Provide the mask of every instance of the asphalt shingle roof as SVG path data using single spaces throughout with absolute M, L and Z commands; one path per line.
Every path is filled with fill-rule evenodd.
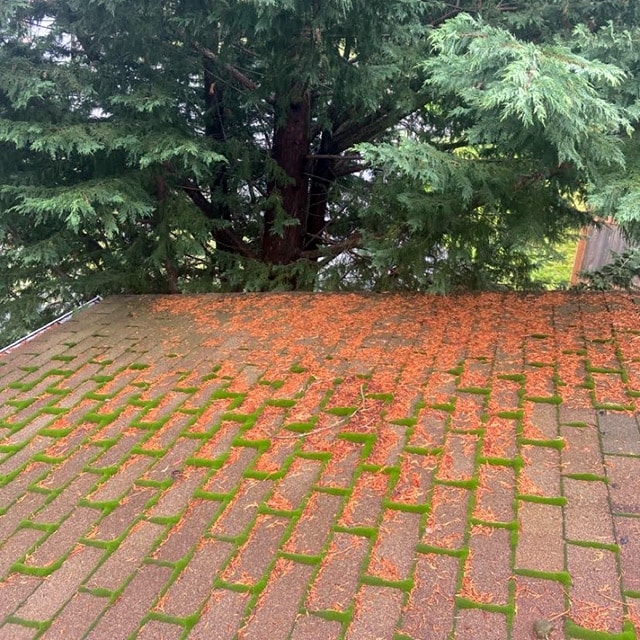
M 530 637 L 635 639 L 640 623 L 640 299 L 621 293 L 484 294 L 458 296 L 334 294 L 283 294 L 111 297 L 0 357 L 0 639 L 335 640 L 524 640 Z

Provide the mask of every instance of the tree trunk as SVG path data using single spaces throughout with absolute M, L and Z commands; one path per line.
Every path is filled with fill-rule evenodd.
M 157 201 L 156 216 L 156 225 L 159 226 L 162 219 L 166 214 L 167 183 L 163 176 L 156 176 L 156 197 Z M 179 293 L 178 284 L 178 272 L 172 256 L 167 255 L 163 262 L 166 274 L 167 281 L 166 288 L 168 293 L 174 294 Z M 171 246 L 170 243 L 166 243 L 167 247 Z
M 272 157 L 286 177 L 276 177 L 269 187 L 270 205 L 265 212 L 262 257 L 265 262 L 276 265 L 284 265 L 294 263 L 303 250 L 307 224 L 309 200 L 309 178 L 307 172 L 307 156 L 309 152 L 309 134 L 310 102 L 308 92 L 291 99 L 284 118 L 281 122 L 277 120 L 272 149 Z
M 326 226 L 326 214 L 330 188 L 335 179 L 335 175 L 333 170 L 334 160 L 329 158 L 320 157 L 315 159 L 312 165 L 310 184 L 309 211 L 305 242 L 305 250 L 316 250 L 320 243 L 320 237 Z M 326 130 L 322 132 L 319 155 L 329 155 L 333 153 L 332 140 L 331 134 Z
M 204 89 L 204 99 L 206 108 L 205 119 L 205 134 L 220 144 L 226 142 L 225 119 L 224 84 L 215 82 L 215 78 L 205 60 Z M 229 193 L 228 174 L 228 165 L 221 162 L 214 174 L 210 185 L 212 206 L 212 211 L 217 219 L 230 220 L 230 211 L 227 198 Z

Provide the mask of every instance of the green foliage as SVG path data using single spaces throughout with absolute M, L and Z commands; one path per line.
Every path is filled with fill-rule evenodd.
M 570 47 L 581 41 L 583 31 L 577 27 L 564 42 L 561 31 L 547 42 L 531 39 L 532 22 L 522 21 L 518 26 L 521 39 L 502 26 L 494 26 L 462 13 L 429 34 L 434 53 L 421 65 L 427 76 L 425 87 L 432 92 L 423 117 L 428 127 L 399 132 L 390 142 L 358 145 L 358 149 L 372 164 L 382 167 L 387 210 L 394 210 L 393 227 L 386 232 L 385 241 L 405 252 L 399 264 L 385 266 L 387 273 L 403 274 L 400 280 L 443 292 L 455 287 L 478 288 L 501 286 L 528 288 L 535 286 L 537 256 L 530 248 L 548 246 L 558 242 L 569 228 L 577 229 L 591 217 L 576 205 L 578 195 L 589 191 L 591 204 L 602 205 L 602 198 L 612 193 L 612 176 L 629 186 L 627 170 L 629 137 L 635 117 L 620 98 L 632 76 L 632 68 L 621 69 L 607 61 L 590 58 L 597 37 L 590 33 L 591 49 L 588 55 L 577 55 Z M 623 204 L 618 199 L 618 216 L 631 215 L 629 191 Z M 424 256 L 428 256 L 429 269 L 425 270 Z M 608 22 L 606 33 L 616 29 Z
M 622 143 L 621 147 L 625 155 L 626 171 L 604 171 L 601 185 L 592 185 L 588 195 L 588 204 L 604 218 L 614 217 L 624 231 L 636 240 L 640 240 L 640 142 L 637 131 L 633 135 Z
M 634 247 L 619 254 L 614 254 L 611 262 L 593 271 L 585 272 L 581 272 L 580 277 L 583 282 L 582 286 L 589 289 L 604 290 L 614 288 L 632 290 L 637 290 L 640 286 L 640 248 Z
M 573 203 L 586 196 L 592 212 L 616 216 L 631 235 L 640 227 L 638 119 L 640 8 L 624 0 L 513 2 L 463 0 L 454 5 L 440 0 L 190 0 L 150 3 L 139 0 L 5 0 L 0 8 L 0 309 L 0 327 L 5 341 L 98 293 L 342 288 L 446 290 L 468 288 L 535 286 L 531 246 L 551 243 L 590 218 Z
M 622 165 L 624 161 L 616 135 L 630 125 L 620 108 L 599 94 L 598 86 L 619 87 L 625 76 L 624 72 L 615 66 L 573 54 L 567 46 L 537 44 L 520 40 L 504 29 L 486 25 L 466 14 L 460 14 L 432 33 L 431 40 L 435 53 L 423 66 L 429 77 L 428 83 L 440 94 L 453 93 L 457 106 L 450 111 L 452 116 L 471 120 L 471 125 L 463 132 L 469 144 L 475 146 L 495 145 L 514 155 L 540 155 L 540 148 L 546 145 L 554 154 L 555 165 L 570 162 L 578 169 L 601 163 Z
M 529 248 L 528 254 L 536 265 L 532 275 L 534 279 L 547 289 L 563 289 L 569 287 L 573 270 L 579 236 L 573 232 L 556 244 L 546 243 L 535 245 Z

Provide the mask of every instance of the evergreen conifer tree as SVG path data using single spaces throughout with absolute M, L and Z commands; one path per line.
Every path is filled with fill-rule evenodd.
M 590 213 L 616 214 L 631 230 L 640 218 L 637 135 L 640 8 L 624 0 L 542 0 L 533 3 L 522 0 L 162 0 L 5 0 L 0 8 L 0 318 L 6 340 L 97 293 L 342 288 L 449 290 L 456 287 L 528 286 L 531 262 L 523 248 L 530 239 L 551 239 L 589 218 L 578 202 L 590 200 Z

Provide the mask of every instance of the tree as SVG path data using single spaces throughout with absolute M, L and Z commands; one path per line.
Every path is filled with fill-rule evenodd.
M 549 238 L 585 220 L 576 198 L 588 194 L 597 204 L 604 170 L 625 184 L 610 209 L 634 192 L 619 169 L 635 149 L 635 88 L 638 59 L 631 46 L 640 20 L 635 3 L 564 1 L 312 0 L 94 0 L 4 0 L 0 17 L 0 298 L 10 330 L 19 334 L 28 324 L 97 293 L 336 287 L 449 289 L 456 286 L 527 285 L 531 265 L 523 248 L 528 238 Z
M 446 289 L 459 284 L 480 288 L 500 281 L 526 286 L 531 265 L 525 250 L 527 240 L 557 239 L 566 228 L 579 226 L 592 219 L 593 211 L 587 216 L 580 205 L 588 195 L 594 203 L 608 173 L 622 178 L 625 161 L 622 138 L 633 133 L 630 110 L 617 99 L 627 78 L 624 70 L 595 58 L 576 54 L 556 34 L 552 42 L 538 41 L 539 32 L 525 21 L 528 28 L 518 37 L 510 31 L 461 13 L 430 34 L 433 53 L 422 65 L 433 93 L 419 127 L 409 135 L 403 130 L 392 143 L 358 145 L 365 157 L 387 169 L 388 181 L 383 195 L 406 206 L 395 207 L 394 223 L 401 243 L 409 254 L 403 262 L 405 279 L 412 285 L 421 278 L 428 285 Z M 431 255 L 431 262 L 441 263 L 442 269 L 424 274 L 422 260 L 432 247 L 440 254 Z M 571 42 L 576 49 L 586 34 L 579 27 L 571 32 Z M 413 266 L 414 272 L 406 273 L 406 266 Z

